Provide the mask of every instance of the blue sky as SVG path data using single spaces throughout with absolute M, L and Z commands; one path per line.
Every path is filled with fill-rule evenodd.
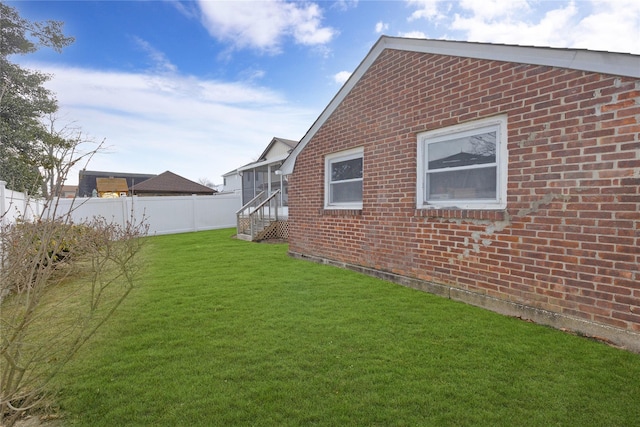
M 87 169 L 137 173 L 161 173 L 168 170 L 195 181 L 205 179 L 220 185 L 224 173 L 255 160 L 274 136 L 299 140 L 381 35 L 603 50 L 640 54 L 640 2 L 633 0 L 587 1 L 471 0 L 455 1 L 433 0 L 382 1 L 352 0 L 324 1 L 207 1 L 6 1 L 29 20 L 64 20 L 64 32 L 77 40 L 60 54 L 48 49 L 13 59 L 25 66 L 53 75 L 47 86 L 56 93 L 60 108 L 56 123 L 58 127 L 76 127 L 96 142 L 104 140 L 108 150 L 92 159 Z M 78 183 L 76 173 L 68 183 Z

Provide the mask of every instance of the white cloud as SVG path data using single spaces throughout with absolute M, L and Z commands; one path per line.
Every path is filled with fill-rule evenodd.
M 384 32 L 389 29 L 389 24 L 381 21 L 377 23 L 376 22 L 375 31 L 375 32 L 379 34 Z
M 333 76 L 335 82 L 341 85 L 345 83 L 348 80 L 352 73 L 347 71 L 342 71 L 337 73 Z
M 417 9 L 409 16 L 409 21 L 425 19 L 440 26 L 463 34 L 455 39 L 482 42 L 588 49 L 632 53 L 640 53 L 640 3 L 636 0 L 618 0 L 564 1 L 544 2 L 529 0 L 463 0 L 456 2 L 437 0 L 407 0 L 407 4 Z M 408 37 L 422 33 L 419 31 L 402 34 Z
M 199 4 L 203 15 L 203 23 L 211 35 L 221 40 L 232 43 L 235 48 L 252 48 L 271 53 L 279 53 L 284 37 L 292 37 L 295 43 L 312 46 L 322 45 L 330 42 L 337 32 L 332 28 L 322 26 L 322 11 L 316 3 L 308 3 L 288 2 L 283 0 L 263 1 L 213 1 L 200 0 Z
M 336 0 L 331 7 L 338 10 L 345 11 L 357 7 L 359 0 Z
M 186 17 L 192 19 L 197 19 L 199 15 L 198 9 L 194 2 L 189 1 L 185 2 L 172 0 L 167 2 L 182 14 Z
M 290 26 L 296 42 L 305 45 L 322 45 L 331 41 L 336 31 L 328 27 L 321 27 L 320 22 L 323 14 L 317 4 L 310 4 L 305 8 L 300 8 L 293 4 L 287 3 L 287 9 L 289 18 L 288 22 Z
M 476 0 L 462 0 L 460 3 L 460 7 L 471 12 L 474 17 L 484 21 L 499 18 L 509 18 L 518 14 L 525 14 L 531 11 L 530 7 L 527 0 L 484 0 L 480 1 Z
M 418 8 L 411 15 L 409 18 L 409 21 L 424 19 L 432 20 L 442 18 L 443 14 L 439 10 L 439 5 L 443 3 L 443 0 L 405 0 L 409 5 Z
M 451 29 L 465 31 L 468 40 L 472 41 L 544 46 L 559 46 L 568 47 L 565 41 L 568 33 L 566 29 L 574 26 L 578 11 L 574 3 L 570 2 L 564 7 L 548 11 L 536 22 L 526 21 L 525 6 L 520 4 L 505 7 L 501 2 L 494 2 L 494 7 L 489 7 L 489 12 L 482 12 L 471 2 L 465 2 L 462 6 L 468 6 L 471 13 L 463 15 L 457 13 L 451 25 Z M 523 15 L 517 15 L 518 11 L 523 12 Z
M 153 63 L 155 69 L 161 72 L 169 72 L 171 73 L 177 71 L 177 67 L 164 55 L 164 53 L 154 48 L 151 44 L 144 40 L 138 37 L 134 37 L 135 42 L 149 57 Z
M 110 153 L 97 156 L 89 165 L 89 169 L 136 173 L 161 173 L 168 170 L 195 181 L 205 176 L 215 183 L 220 183 L 222 174 L 247 163 L 260 154 L 273 136 L 295 139 L 302 137 L 315 117 L 315 113 L 290 105 L 283 95 L 261 87 L 234 82 L 204 80 L 189 76 L 98 71 L 78 68 L 64 68 L 39 64 L 28 66 L 54 76 L 46 85 L 57 94 L 62 119 L 74 121 L 84 132 L 98 141 L 105 139 Z
M 574 46 L 596 50 L 606 50 L 640 54 L 640 3 L 635 0 L 619 0 L 607 2 L 592 2 L 593 13 L 582 18 L 570 33 L 571 41 Z
M 424 32 L 418 31 L 413 31 L 409 32 L 404 32 L 399 34 L 400 37 L 410 38 L 423 39 L 428 38 L 428 37 Z

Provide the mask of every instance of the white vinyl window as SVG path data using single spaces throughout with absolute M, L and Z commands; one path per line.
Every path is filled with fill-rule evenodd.
M 330 209 L 362 209 L 363 183 L 363 148 L 355 149 L 332 154 L 325 157 L 325 208 Z
M 498 209 L 506 208 L 507 162 L 507 121 L 506 116 L 492 118 L 422 133 L 418 135 L 417 208 Z

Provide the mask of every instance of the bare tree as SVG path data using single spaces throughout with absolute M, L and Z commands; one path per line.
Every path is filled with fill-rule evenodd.
M 137 260 L 147 229 L 146 224 L 131 220 L 124 226 L 115 225 L 101 217 L 78 223 L 72 222 L 72 211 L 61 210 L 55 185 L 64 182 L 71 168 L 81 160 L 87 161 L 95 154 L 97 149 L 81 154 L 79 148 L 82 139 L 66 140 L 60 151 L 52 151 L 50 172 L 54 186 L 49 188 L 45 211 L 35 222 L 24 217 L 11 224 L 7 221 L 0 221 L 3 225 L 0 229 L 0 425 L 11 426 L 24 414 L 39 407 L 51 393 L 50 382 L 78 350 L 109 318 L 132 290 L 140 266 Z
M 60 194 L 69 172 L 78 163 L 88 160 L 105 149 L 105 140 L 96 144 L 94 140 L 83 133 L 81 128 L 71 123 L 58 126 L 59 118 L 54 114 L 49 114 L 45 120 L 45 127 L 47 131 L 43 136 L 40 145 L 39 171 L 43 179 L 41 192 L 46 200 Z M 88 151 L 83 151 L 82 148 L 94 146 Z
M 117 226 L 99 217 L 74 224 L 71 211 L 61 211 L 59 201 L 60 189 L 73 167 L 80 162 L 88 162 L 103 146 L 82 152 L 88 140 L 77 128 L 69 127 L 57 128 L 54 113 L 58 110 L 55 96 L 43 84 L 51 77 L 36 71 L 29 71 L 10 61 L 15 55 L 31 53 L 44 46 L 59 51 L 74 40 L 62 33 L 62 23 L 56 21 L 30 22 L 20 17 L 16 10 L 0 2 L 0 177 L 12 183 L 12 189 L 44 194 L 46 204 L 43 214 L 33 222 L 24 212 L 22 218 L 7 218 L 7 212 L 0 212 L 0 425 L 11 426 L 26 412 L 38 409 L 51 392 L 51 381 L 80 348 L 110 316 L 132 290 L 139 266 L 137 259 L 147 229 L 144 223 L 134 223 L 132 219 L 124 226 Z M 49 127 L 40 120 L 49 113 Z
M 203 185 L 212 189 L 215 189 L 216 186 L 215 185 L 211 180 L 205 177 L 203 178 L 199 178 L 198 181 L 199 184 Z

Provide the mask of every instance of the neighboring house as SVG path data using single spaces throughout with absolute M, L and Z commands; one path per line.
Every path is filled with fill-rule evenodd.
M 248 164 L 237 169 L 237 173 L 241 178 L 242 197 L 243 205 L 247 203 L 263 191 L 265 191 L 269 194 L 279 189 L 281 190 L 280 201 L 280 206 L 288 206 L 288 184 L 286 179 L 281 175 L 276 173 L 280 168 L 285 159 L 289 156 L 290 152 L 297 146 L 298 142 L 282 138 L 274 137 L 256 161 Z
M 168 171 L 132 186 L 129 189 L 132 195 L 143 196 L 177 196 L 200 195 L 212 195 L 218 191 L 190 180 Z
M 109 198 L 126 197 L 128 194 L 128 189 L 127 182 L 125 178 L 106 178 L 96 177 L 96 193 L 97 197 L 104 198 Z
M 61 186 L 60 190 L 57 195 L 62 198 L 72 198 L 76 197 L 78 187 L 73 185 L 64 185 L 62 186 Z
M 289 175 L 289 251 L 292 256 L 343 266 L 503 313 L 597 337 L 640 351 L 640 56 L 572 49 L 541 48 L 461 42 L 381 37 L 284 163 L 280 172 Z
M 154 174 L 145 174 L 125 173 L 117 172 L 80 170 L 79 174 L 79 180 L 77 196 L 80 197 L 92 197 L 94 193 L 97 195 L 98 190 L 97 185 L 97 178 L 124 178 L 126 181 L 126 185 L 127 189 L 136 183 L 140 183 L 148 179 L 157 176 Z
M 240 193 L 242 189 L 242 177 L 236 168 L 233 170 L 228 172 L 223 175 L 222 174 L 223 180 L 222 188 L 221 192 L 228 193 L 233 193 L 238 192 Z
M 234 171 L 225 174 L 225 184 L 234 177 L 240 178 L 243 206 L 237 213 L 237 238 L 257 241 L 261 240 L 274 239 L 286 240 L 288 236 L 288 178 L 282 175 L 279 170 L 285 160 L 297 145 L 297 141 L 274 137 L 256 161 L 241 167 Z

